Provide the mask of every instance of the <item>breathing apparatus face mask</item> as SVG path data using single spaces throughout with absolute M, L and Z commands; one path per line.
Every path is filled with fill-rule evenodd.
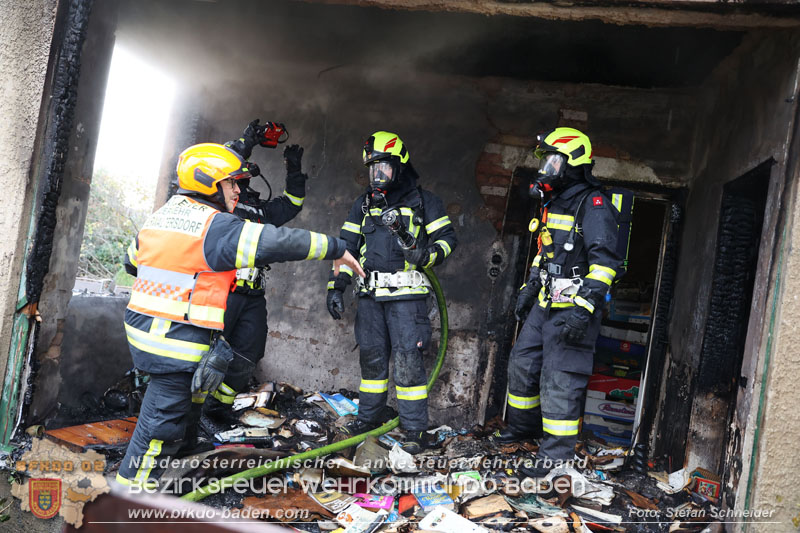
M 241 191 L 243 191 L 248 188 L 249 188 L 250 184 L 250 178 L 243 178 L 236 181 Z
M 540 166 L 536 180 L 529 190 L 530 195 L 537 198 L 541 197 L 544 193 L 556 191 L 560 190 L 566 183 L 565 177 L 567 166 L 567 157 L 561 153 L 555 152 L 544 154 Z
M 369 178 L 370 187 L 374 190 L 381 190 L 386 191 L 395 181 L 398 169 L 394 163 L 388 160 L 380 160 L 372 163 L 368 166 Z

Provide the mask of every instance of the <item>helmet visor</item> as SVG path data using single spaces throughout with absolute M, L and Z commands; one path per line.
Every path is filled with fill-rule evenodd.
M 393 181 L 395 173 L 395 166 L 389 160 L 380 160 L 369 164 L 368 168 L 370 185 L 374 189 L 384 189 Z
M 567 157 L 560 153 L 552 153 L 552 152 L 544 155 L 543 159 L 540 165 L 539 172 L 539 176 L 555 177 L 559 177 L 563 175 L 566 169 Z

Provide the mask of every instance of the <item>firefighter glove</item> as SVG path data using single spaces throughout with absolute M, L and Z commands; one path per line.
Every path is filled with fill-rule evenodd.
M 518 294 L 516 306 L 514 312 L 516 320 L 524 323 L 532 308 L 536 300 L 541 288 L 540 281 L 532 279 L 520 289 Z
M 305 197 L 305 184 L 308 177 L 307 175 L 299 171 L 295 172 L 287 172 L 286 181 L 286 191 L 296 196 Z
M 333 319 L 340 320 L 344 309 L 343 302 L 343 291 L 336 289 L 331 289 L 327 291 L 327 297 L 326 302 L 328 310 Z
M 403 249 L 403 254 L 406 262 L 413 268 L 419 266 L 423 267 L 427 265 L 430 257 L 430 251 L 428 248 L 417 246 L 416 248 L 410 249 Z
M 285 148 L 284 153 L 283 153 L 287 171 L 289 174 L 301 171 L 301 162 L 304 150 L 301 146 L 294 144 Z
M 589 325 L 590 319 L 592 315 L 586 310 L 580 307 L 575 307 L 571 313 L 567 316 L 566 320 L 561 320 L 554 322 L 554 326 L 562 326 L 559 336 L 559 339 L 571 345 L 579 345 L 584 341 Z
M 248 159 L 251 156 L 253 147 L 259 145 L 259 119 L 255 119 L 249 123 L 243 132 L 242 137 L 233 143 L 233 147 L 244 159 Z
M 201 391 L 211 393 L 215 391 L 222 382 L 227 371 L 228 367 L 234 358 L 234 353 L 231 347 L 221 334 L 213 343 L 211 347 L 202 358 L 192 378 L 191 391 L 194 393 Z

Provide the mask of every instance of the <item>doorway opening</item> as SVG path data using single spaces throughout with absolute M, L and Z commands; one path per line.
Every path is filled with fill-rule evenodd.
M 122 266 L 128 244 L 154 206 L 164 143 L 176 88 L 174 80 L 125 48 L 116 45 L 112 57 L 91 184 L 91 190 L 78 267 L 75 290 L 93 292 L 113 292 L 115 286 L 130 286 L 133 280 L 124 270 Z
M 169 118 L 172 113 L 176 84 L 172 78 L 124 46 L 117 45 L 113 48 L 105 91 L 83 234 L 72 293 L 59 323 L 57 336 L 46 349 L 59 364 L 39 373 L 40 385 L 57 379 L 58 385 L 44 385 L 51 393 L 37 395 L 33 400 L 35 420 L 55 428 L 120 416 L 110 405 L 118 397 L 107 394 L 133 376 L 128 346 L 121 328 L 122 319 L 134 278 L 125 272 L 124 265 L 129 245 L 148 215 L 153 211 Z
M 659 299 L 671 299 L 671 294 L 660 294 L 659 287 L 662 276 L 666 242 L 670 228 L 670 194 L 636 191 L 631 229 L 627 271 L 624 277 L 611 288 L 595 350 L 594 367 L 587 389 L 582 430 L 584 435 L 601 439 L 611 444 L 630 446 L 637 438 L 642 421 L 643 407 L 643 392 L 646 388 L 652 345 L 652 334 L 656 321 L 666 319 L 656 311 L 665 307 L 658 305 Z
M 720 443 L 714 468 L 723 474 L 722 487 L 726 488 L 728 503 L 732 505 L 735 494 L 728 490 L 730 478 L 736 480 L 741 472 L 741 427 L 733 422 L 737 405 L 737 397 L 742 387 L 747 386 L 747 378 L 742 376 L 742 366 L 747 339 L 747 332 L 752 304 L 772 166 L 771 159 L 724 186 L 721 204 L 708 318 L 706 322 L 695 393 L 698 398 L 704 398 L 719 415 L 715 435 Z

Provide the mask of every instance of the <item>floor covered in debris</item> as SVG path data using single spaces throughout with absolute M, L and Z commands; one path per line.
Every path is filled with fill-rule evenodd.
M 201 499 L 205 505 L 235 511 L 234 516 L 274 521 L 302 531 L 380 532 L 427 530 L 448 532 L 491 531 L 589 532 L 594 531 L 724 531 L 724 514 L 715 506 L 720 480 L 704 470 L 671 472 L 670 465 L 646 459 L 643 448 L 630 449 L 607 443 L 585 431 L 576 449 L 576 464 L 557 467 L 545 478 L 536 480 L 522 476 L 517 469 L 537 450 L 536 441 L 502 445 L 493 443 L 489 436 L 504 423 L 496 418 L 485 425 L 466 428 L 440 427 L 429 431 L 431 448 L 413 457 L 400 448 L 401 432 L 394 430 L 332 454 L 294 462 L 289 468 L 255 478 Z M 357 413 L 357 394 L 346 390 L 331 393 L 305 392 L 287 383 L 265 383 L 239 395 L 225 419 L 203 417 L 198 428 L 202 452 L 173 461 L 161 480 L 161 491 L 181 496 L 210 482 L 280 459 L 320 448 L 350 437 L 341 430 Z M 106 456 L 109 479 L 115 475 L 136 419 L 122 415 L 115 419 L 43 432 L 44 437 L 77 451 L 94 449 Z M 139 391 L 146 385 L 146 376 L 129 376 L 132 385 L 124 391 L 112 391 L 103 401 L 105 413 L 131 414 Z M 33 428 L 30 436 L 42 435 L 41 428 Z M 386 419 L 396 414 L 387 408 Z

